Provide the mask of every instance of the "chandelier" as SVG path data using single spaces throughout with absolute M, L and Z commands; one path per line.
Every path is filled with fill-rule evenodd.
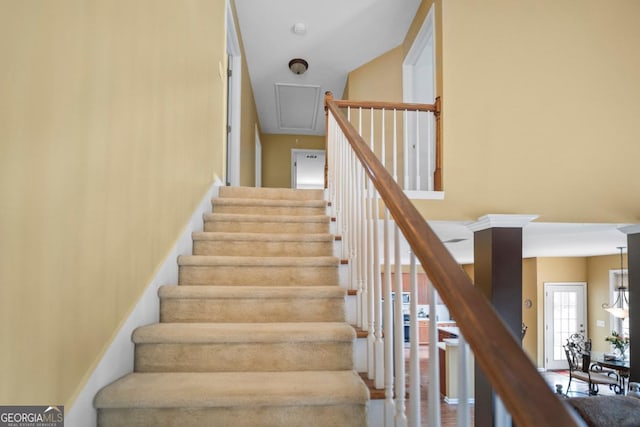
M 628 308 L 628 303 L 627 293 L 628 288 L 624 285 L 623 262 L 623 251 L 624 247 L 617 247 L 620 251 L 620 275 L 619 273 L 620 280 L 619 285 L 616 289 L 618 293 L 617 294 L 615 302 L 612 304 L 605 303 L 601 306 L 612 315 L 617 318 L 624 319 L 629 317 L 629 310 L 625 306 L 625 302 Z

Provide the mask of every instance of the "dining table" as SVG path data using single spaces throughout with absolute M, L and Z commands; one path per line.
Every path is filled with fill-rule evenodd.
M 630 367 L 630 362 L 628 358 L 624 359 L 609 358 L 604 355 L 591 360 L 596 370 L 610 369 L 616 371 L 619 377 L 620 391 L 621 394 L 626 394 L 627 388 L 627 382 L 629 377 Z

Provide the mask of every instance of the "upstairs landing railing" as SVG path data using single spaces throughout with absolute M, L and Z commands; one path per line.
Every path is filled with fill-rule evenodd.
M 473 352 L 476 362 L 498 395 L 496 413 L 496 425 L 509 425 L 512 418 L 517 426 L 583 426 L 582 422 L 551 390 L 488 301 L 476 288 L 405 194 L 398 182 L 400 157 L 393 148 L 399 135 L 408 136 L 394 125 L 390 132 L 385 126 L 385 109 L 394 111 L 415 110 L 431 112 L 436 125 L 439 105 L 394 104 L 336 101 L 328 92 L 325 102 L 327 113 L 327 188 L 338 232 L 342 238 L 342 257 L 349 260 L 349 286 L 357 292 L 357 326 L 368 332 L 367 349 L 367 374 L 376 388 L 385 390 L 385 426 L 423 426 L 420 404 L 420 375 L 417 322 L 417 288 L 416 273 L 418 261 L 433 284 L 430 288 L 430 315 L 429 376 L 427 426 L 440 426 L 440 399 L 435 304 L 437 292 L 455 319 L 460 331 L 459 356 L 465 361 L 467 342 Z M 401 274 L 404 262 L 401 252 L 401 234 L 410 246 L 409 265 L 411 279 L 409 374 L 408 405 L 406 399 L 403 310 Z M 460 363 L 459 387 L 458 426 L 469 426 L 468 389 L 466 363 Z M 368 142 L 362 136 L 368 125 Z M 373 123 L 379 116 L 382 123 Z M 392 291 L 397 297 L 392 303 Z

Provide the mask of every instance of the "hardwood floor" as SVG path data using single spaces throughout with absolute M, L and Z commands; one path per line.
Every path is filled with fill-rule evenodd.
M 584 396 L 588 395 L 588 387 L 586 383 L 574 380 L 568 393 L 567 388 L 569 381 L 569 377 L 567 371 L 547 371 L 541 373 L 552 390 L 556 392 L 556 386 L 561 384 L 563 393 L 567 393 L 569 397 Z M 421 426 L 428 426 L 428 388 L 429 380 L 428 369 L 429 365 L 428 350 L 428 346 L 420 346 L 421 405 L 422 415 Z M 441 426 L 446 427 L 457 427 L 458 409 L 458 405 L 451 405 L 446 403 L 441 398 L 440 402 L 441 420 Z M 601 387 L 599 395 L 613 395 L 615 393 L 606 387 Z M 474 406 L 470 404 L 470 426 L 474 426 Z M 405 348 L 405 359 L 408 360 L 409 348 Z

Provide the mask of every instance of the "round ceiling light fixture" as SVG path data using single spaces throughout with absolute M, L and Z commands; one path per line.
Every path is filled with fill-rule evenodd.
M 307 71 L 308 67 L 308 64 L 306 60 L 299 58 L 295 58 L 291 60 L 290 60 L 288 65 L 290 69 L 293 73 L 298 75 L 302 74 Z

